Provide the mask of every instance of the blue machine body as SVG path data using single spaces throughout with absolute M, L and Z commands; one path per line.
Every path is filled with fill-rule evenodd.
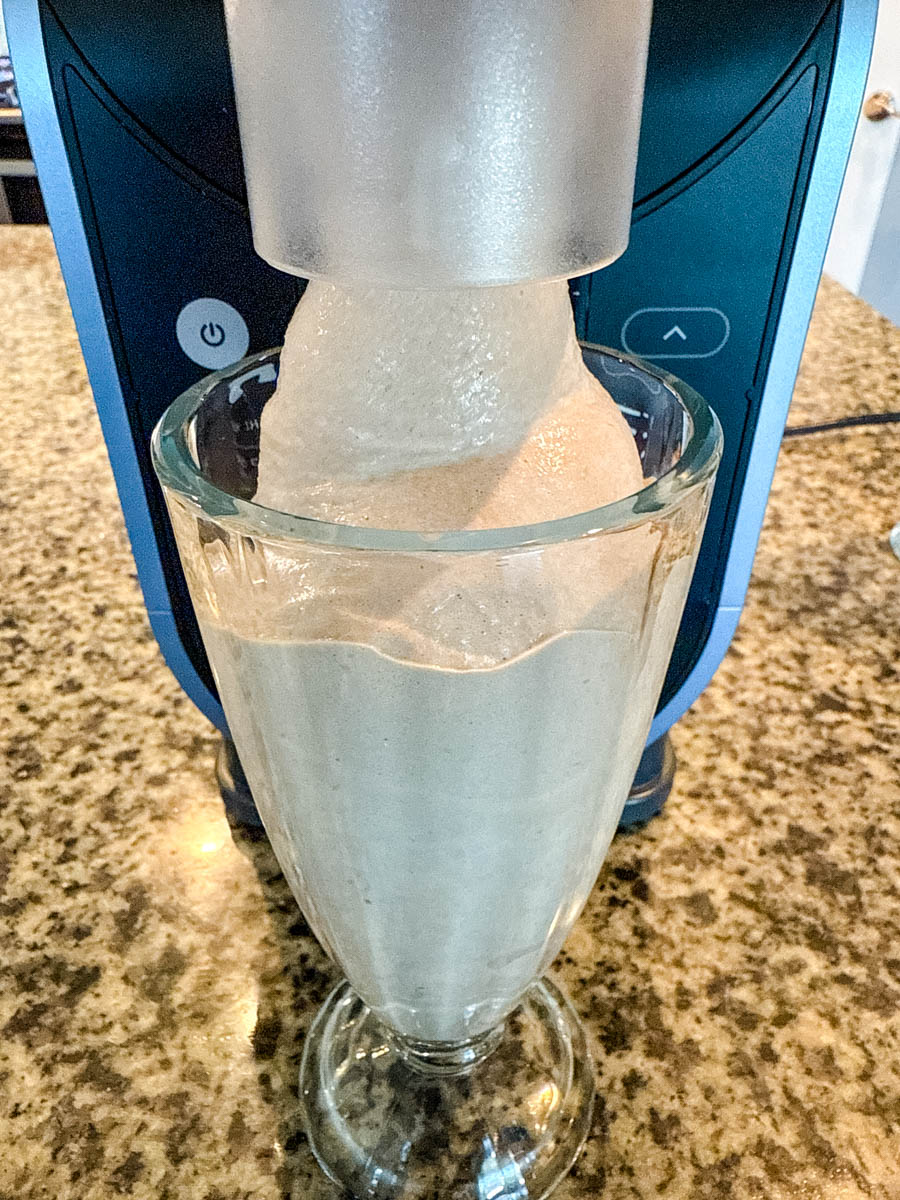
M 877 0 L 655 0 L 631 244 L 618 263 L 571 285 L 579 334 L 587 341 L 625 349 L 679 374 L 711 402 L 725 429 L 725 452 L 698 566 L 651 735 L 655 741 L 679 718 L 711 679 L 737 627 L 862 94 L 876 18 Z M 149 434 L 167 404 L 211 367 L 279 343 L 303 283 L 262 263 L 252 249 L 221 0 L 190 0 L 149 10 L 142 0 L 2 0 L 30 142 L 114 472 L 152 627 L 170 667 L 199 708 L 222 729 L 225 725 L 148 455 Z

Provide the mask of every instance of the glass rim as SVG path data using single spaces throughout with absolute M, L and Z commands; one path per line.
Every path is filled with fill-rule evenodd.
M 206 375 L 171 402 L 154 429 L 151 440 L 151 462 L 162 486 L 199 510 L 200 514 L 241 535 L 309 542 L 352 549 L 414 553 L 490 551 L 546 545 L 629 528 L 670 512 L 714 473 L 721 455 L 722 429 L 714 412 L 698 392 L 675 376 L 624 352 L 581 340 L 581 350 L 599 354 L 634 367 L 662 383 L 683 406 L 691 420 L 691 430 L 684 451 L 673 466 L 638 491 L 610 503 L 573 515 L 525 525 L 482 529 L 431 532 L 364 527 L 289 514 L 235 496 L 208 481 L 193 458 L 186 431 L 189 420 L 200 407 L 209 391 L 236 372 L 251 369 L 281 350 L 278 346 L 244 358 L 226 368 Z

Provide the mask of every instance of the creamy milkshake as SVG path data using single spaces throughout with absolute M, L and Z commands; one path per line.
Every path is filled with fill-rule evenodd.
M 580 911 L 604 858 L 646 731 L 630 719 L 634 642 L 626 635 L 587 631 L 561 635 L 499 668 L 461 671 L 404 664 L 366 646 L 326 641 L 298 644 L 243 640 L 206 624 L 203 631 L 219 690 L 251 787 L 278 856 L 318 937 L 331 950 L 363 999 L 403 1034 L 427 1040 L 462 1039 L 485 1031 L 509 1011 L 529 982 L 544 971 Z
M 240 578 L 228 627 L 203 619 L 202 630 L 232 734 L 272 842 L 313 926 L 368 1005 L 403 1034 L 425 1040 L 459 1040 L 489 1030 L 548 965 L 586 900 L 610 841 L 646 736 L 647 691 L 659 688 L 670 645 L 647 645 L 640 622 L 660 550 L 658 534 L 646 527 L 606 538 L 508 554 L 339 554 L 311 545 L 282 597 L 274 583 L 247 594 Z M 582 363 L 564 284 L 449 294 L 351 293 L 312 283 L 287 334 L 278 389 L 262 414 L 257 501 L 273 508 L 359 526 L 424 530 L 513 526 L 576 514 L 638 490 L 645 481 L 633 438 L 618 409 Z M 256 564 L 261 580 L 281 569 Z
M 613 400 L 583 364 L 566 283 L 543 283 L 511 287 L 429 291 L 351 290 L 312 280 L 284 336 L 277 390 L 262 412 L 256 502 L 286 512 L 369 527 L 426 531 L 517 526 L 555 519 L 595 508 L 641 489 L 644 478 L 634 438 Z
M 544 377 L 546 404 L 522 382 L 525 423 L 506 384 L 515 376 L 487 306 L 477 299 L 463 325 L 482 329 L 448 377 L 446 344 L 435 330 L 433 365 L 420 358 L 417 378 L 392 367 L 395 389 L 382 378 L 409 330 L 378 315 L 355 326 L 373 348 L 372 327 L 381 324 L 388 355 L 378 367 L 345 363 L 358 338 L 333 340 L 300 319 L 304 357 L 321 341 L 343 366 L 344 393 L 297 389 L 289 337 L 279 391 L 262 408 L 258 496 L 274 508 L 246 501 L 257 464 L 258 414 L 279 353 L 256 356 L 184 393 L 156 429 L 153 449 L 189 586 L 229 724 L 277 858 L 312 927 L 348 978 L 327 999 L 305 1037 L 299 1082 L 310 1145 L 328 1172 L 355 1193 L 421 1200 L 428 1195 L 544 1195 L 570 1163 L 589 1127 L 593 1083 L 588 1049 L 575 1012 L 549 979 L 539 979 L 582 909 L 621 813 L 671 653 L 711 491 L 719 445 L 717 425 L 698 396 L 612 354 L 593 350 L 586 357 L 640 422 L 645 461 L 661 478 L 647 481 L 625 422 L 612 420 L 609 398 L 572 366 L 566 324 L 533 319 L 544 301 L 525 300 L 529 339 L 517 352 L 562 350 Z M 416 406 L 470 398 L 453 419 L 449 403 L 430 442 Z M 328 442 L 323 395 L 337 416 Z M 319 295 L 321 317 L 344 299 Z

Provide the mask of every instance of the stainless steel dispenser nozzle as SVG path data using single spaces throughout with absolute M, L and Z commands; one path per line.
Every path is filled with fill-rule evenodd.
M 573 276 L 610 262 L 624 251 L 628 238 L 652 0 L 226 0 L 226 14 L 255 244 L 263 258 L 289 272 L 339 281 L 402 288 L 477 286 Z

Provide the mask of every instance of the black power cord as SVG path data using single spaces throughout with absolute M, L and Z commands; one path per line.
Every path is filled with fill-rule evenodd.
M 900 411 L 860 414 L 839 419 L 827 423 L 786 427 L 784 434 L 785 439 L 835 431 L 855 427 L 887 425 L 900 423 Z

